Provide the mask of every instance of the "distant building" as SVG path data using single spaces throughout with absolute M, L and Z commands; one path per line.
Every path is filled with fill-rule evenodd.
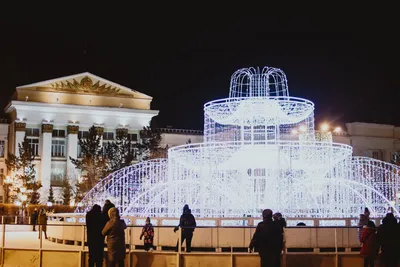
M 400 151 L 400 127 L 396 127 L 392 125 L 388 125 L 371 123 L 354 122 L 352 123 L 346 123 L 346 131 L 339 133 L 333 133 L 333 142 L 348 144 L 353 147 L 353 155 L 358 156 L 365 156 L 389 162 L 391 161 L 394 153 Z
M 201 130 L 190 130 L 184 129 L 164 128 L 160 128 L 161 132 L 162 140 L 160 144 L 161 147 L 165 147 L 167 146 L 170 148 L 176 146 L 183 145 L 189 143 L 202 143 L 203 141 L 203 131 Z

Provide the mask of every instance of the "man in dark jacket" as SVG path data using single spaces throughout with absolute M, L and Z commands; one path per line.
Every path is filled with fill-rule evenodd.
M 102 234 L 102 230 L 104 226 L 104 221 L 103 217 L 101 213 L 101 209 L 99 205 L 95 204 L 92 208 L 86 215 L 87 236 L 89 251 L 89 267 L 102 267 L 104 250 L 104 238 Z
M 103 207 L 102 211 L 104 222 L 105 223 L 107 223 L 110 219 L 109 214 L 108 216 L 108 211 L 112 208 L 116 207 L 115 206 L 111 201 L 107 199 L 105 202 L 104 206 Z
M 281 252 L 283 247 L 283 241 L 282 228 L 277 224 L 273 222 L 272 217 L 272 210 L 266 209 L 262 212 L 263 221 L 258 224 L 255 232 L 252 239 L 249 247 L 251 251 L 255 248 L 259 253 L 261 260 L 261 267 L 275 267 L 278 263 L 281 256 Z
M 191 252 L 191 242 L 193 237 L 193 233 L 196 226 L 196 221 L 193 215 L 192 215 L 188 205 L 186 204 L 183 209 L 183 213 L 180 218 L 180 222 L 178 226 L 174 228 L 174 232 L 176 232 L 181 226 L 181 246 L 183 243 L 185 239 L 186 241 L 186 252 Z M 177 242 L 176 251 L 178 251 L 179 241 Z
M 32 231 L 36 231 L 36 226 L 38 218 L 38 212 L 36 208 L 35 208 L 33 213 L 32 213 L 31 217 Z
M 394 217 L 393 213 L 388 213 L 382 221 L 382 225 L 379 226 L 377 233 L 377 237 L 378 243 L 381 248 L 381 259 L 383 262 L 385 267 L 397 267 L 397 258 L 399 251 L 399 247 L 398 243 L 399 237 L 399 231 L 396 218 Z

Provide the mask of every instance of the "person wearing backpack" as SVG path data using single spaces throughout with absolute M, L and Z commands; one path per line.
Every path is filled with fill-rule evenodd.
M 186 252 L 191 252 L 191 242 L 193 237 L 193 233 L 196 226 L 196 221 L 193 215 L 192 215 L 188 205 L 186 204 L 183 209 L 183 213 L 180 218 L 180 222 L 178 226 L 174 228 L 174 232 L 178 231 L 179 227 L 181 227 L 181 246 L 183 243 L 185 239 L 186 241 Z M 178 240 L 176 248 L 176 253 L 178 250 L 179 244 L 179 240 Z

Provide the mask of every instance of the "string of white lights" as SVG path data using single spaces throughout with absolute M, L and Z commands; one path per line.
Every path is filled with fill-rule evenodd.
M 286 217 L 317 218 L 345 218 L 358 217 L 365 207 L 369 207 L 374 216 L 383 216 L 390 208 L 398 215 L 400 185 L 399 180 L 400 170 L 397 166 L 370 158 L 352 157 L 352 148 L 346 145 L 332 143 L 332 134 L 327 128 L 320 132 L 314 130 L 314 104 L 306 99 L 290 97 L 285 74 L 279 69 L 264 67 L 237 70 L 232 76 L 229 98 L 208 102 L 204 107 L 205 118 L 204 125 L 204 144 L 191 144 L 170 148 L 168 152 L 168 159 L 145 161 L 118 171 L 105 178 L 88 193 L 80 204 L 85 209 L 96 203 L 103 203 L 105 199 L 110 199 L 122 210 L 123 214 L 142 217 L 150 216 L 161 217 L 179 217 L 183 204 L 189 204 L 196 216 L 205 218 L 240 217 L 244 215 L 259 216 L 261 209 L 268 208 L 283 213 Z M 341 129 L 335 129 L 336 134 Z

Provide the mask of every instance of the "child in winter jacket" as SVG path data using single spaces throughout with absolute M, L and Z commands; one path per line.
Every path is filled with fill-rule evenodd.
M 151 250 L 152 252 L 153 248 L 154 229 L 150 221 L 150 219 L 148 216 L 146 219 L 146 225 L 143 227 L 142 232 L 140 237 L 140 241 L 144 235 L 144 249 L 147 251 Z
M 360 252 L 361 255 L 364 259 L 364 267 L 374 267 L 374 265 L 375 259 L 378 253 L 379 247 L 376 234 L 376 229 L 375 225 L 373 221 L 368 221 L 367 225 L 364 228 L 364 230 L 360 239 L 362 246 Z

